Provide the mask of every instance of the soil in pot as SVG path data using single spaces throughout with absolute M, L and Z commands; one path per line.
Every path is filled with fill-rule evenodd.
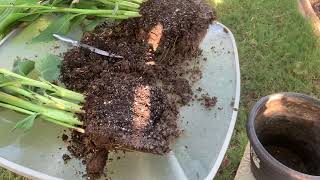
M 84 135 L 74 133 L 71 139 L 69 149 L 74 155 L 85 160 L 88 175 L 91 179 L 98 177 L 102 174 L 109 151 L 122 150 L 139 151 L 162 155 L 170 151 L 169 143 L 181 134 L 177 124 L 179 107 L 188 104 L 192 98 L 191 83 L 185 78 L 189 72 L 188 65 L 193 64 L 193 59 L 201 53 L 198 47 L 209 26 L 215 18 L 215 14 L 209 6 L 200 1 L 192 0 L 147 0 L 141 8 L 142 17 L 123 21 L 119 24 L 109 25 L 102 25 L 92 32 L 83 34 L 82 42 L 123 56 L 123 59 L 119 59 L 100 56 L 82 48 L 75 48 L 66 53 L 63 61 L 61 78 L 68 88 L 85 93 L 87 97 L 84 106 L 86 113 L 81 115 L 86 127 Z
M 263 141 L 262 143 L 264 147 L 268 152 L 273 157 L 279 161 L 279 162 L 288 167 L 299 172 L 306 174 L 318 176 L 320 175 L 320 170 L 317 164 L 320 160 L 317 156 L 315 151 L 310 149 L 306 149 L 306 146 L 311 146 L 304 143 L 299 142 L 298 143 L 294 137 L 275 136 L 273 137 L 268 137 L 271 138 L 267 141 Z
M 305 103 L 306 104 L 285 99 L 280 102 L 274 102 L 267 106 L 274 108 L 268 111 L 271 113 L 264 113 L 265 116 L 261 116 L 256 123 L 256 131 L 260 142 L 270 155 L 286 166 L 301 173 L 316 176 L 320 176 L 320 165 L 319 167 L 320 155 L 319 151 L 320 145 L 320 140 L 318 136 L 320 129 L 319 115 L 316 110 L 318 107 Z M 277 105 L 282 103 L 282 106 Z

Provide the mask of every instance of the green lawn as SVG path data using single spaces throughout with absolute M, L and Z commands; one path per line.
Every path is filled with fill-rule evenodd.
M 20 176 L 16 175 L 15 174 L 8 171 L 4 169 L 0 168 L 0 180 L 27 180 L 27 179 Z
M 231 180 L 234 176 L 243 154 L 244 149 L 247 143 L 247 139 L 245 127 L 248 113 L 253 104 L 260 98 L 266 95 L 278 92 L 290 91 L 303 93 L 320 98 L 320 51 L 318 39 L 314 35 L 310 23 L 305 20 L 298 12 L 297 0 L 212 0 L 218 12 L 219 21 L 229 27 L 234 34 L 238 47 L 240 62 L 242 79 L 241 100 L 241 106 L 235 131 L 230 147 L 218 175 L 215 179 L 220 180 Z
M 221 180 L 231 180 L 234 176 L 242 156 L 247 140 L 245 126 L 247 115 L 251 107 L 256 100 L 266 95 L 277 92 L 287 91 L 300 92 L 315 96 L 320 98 L 320 50 L 318 40 L 313 34 L 310 24 L 298 13 L 297 6 L 297 0 L 212 0 L 218 12 L 219 20 L 221 22 L 230 28 L 234 34 L 238 45 L 240 59 L 242 78 L 242 94 L 241 105 L 236 128 L 231 144 L 226 157 L 216 179 Z M 6 171 L 0 169 L 0 179 L 21 179 Z

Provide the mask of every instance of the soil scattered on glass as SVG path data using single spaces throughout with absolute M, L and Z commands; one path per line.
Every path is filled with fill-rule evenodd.
M 207 95 L 202 95 L 202 98 L 201 96 L 200 101 L 202 101 L 202 105 L 204 105 L 207 109 L 211 109 L 216 106 L 218 100 L 217 97 L 210 97 L 210 96 L 206 94 Z
M 65 134 L 64 133 L 61 137 L 63 141 L 67 141 L 68 140 L 68 136 Z
M 65 164 L 70 160 L 71 160 L 71 157 L 68 155 L 67 154 L 63 154 L 62 158 Z
M 84 93 L 87 97 L 84 106 L 86 113 L 80 116 L 85 125 L 85 135 L 73 132 L 68 149 L 73 155 L 79 158 L 84 158 L 87 168 L 87 177 L 94 179 L 102 175 L 108 156 L 108 152 L 117 150 L 132 151 L 137 151 L 162 155 L 170 151 L 170 142 L 180 135 L 180 131 L 177 124 L 179 107 L 187 105 L 193 97 L 190 83 L 185 77 L 189 73 L 186 66 L 195 63 L 193 59 L 201 54 L 199 45 L 209 26 L 215 18 L 215 14 L 209 5 L 205 4 L 198 0 L 147 0 L 140 9 L 142 17 L 123 21 L 114 26 L 103 25 L 97 28 L 92 32 L 83 34 L 82 42 L 124 57 L 123 59 L 119 59 L 101 56 L 82 48 L 74 48 L 65 54 L 61 72 L 61 78 L 68 88 Z M 207 101 L 207 106 L 212 106 L 213 99 Z M 201 72 L 195 71 L 200 76 Z

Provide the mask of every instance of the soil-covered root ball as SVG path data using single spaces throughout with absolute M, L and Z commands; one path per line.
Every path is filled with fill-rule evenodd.
M 111 150 L 116 149 L 140 151 L 158 154 L 164 154 L 170 152 L 169 143 L 171 138 L 178 136 L 178 131 L 176 119 L 178 114 L 176 108 L 169 103 L 164 93 L 158 87 L 147 85 L 142 77 L 138 77 L 133 74 L 117 73 L 105 73 L 101 78 L 94 81 L 90 84 L 92 91 L 87 92 L 87 96 L 86 103 L 84 107 L 86 111 L 86 134 L 96 147 Z

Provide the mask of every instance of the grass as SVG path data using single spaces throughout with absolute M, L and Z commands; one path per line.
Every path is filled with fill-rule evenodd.
M 229 27 L 234 34 L 237 42 L 240 59 L 242 87 L 241 92 L 241 106 L 236 127 L 229 149 L 225 158 L 215 179 L 220 180 L 230 180 L 234 178 L 238 166 L 240 162 L 246 145 L 248 141 L 245 127 L 248 113 L 255 102 L 262 97 L 274 93 L 288 91 L 304 93 L 319 98 L 320 92 L 320 55 L 319 40 L 312 32 L 311 24 L 302 17 L 298 11 L 297 0 L 212 0 L 218 13 L 219 21 Z
M 0 179 L 3 180 L 28 180 L 28 179 L 17 175 L 11 172 L 4 169 L 0 168 Z
M 312 32 L 311 25 L 298 13 L 296 0 L 211 0 L 216 7 L 219 17 L 219 21 L 223 23 L 231 29 L 235 36 L 238 47 L 240 59 L 242 79 L 242 93 L 241 106 L 236 127 L 230 147 L 218 175 L 215 179 L 220 180 L 232 180 L 242 157 L 244 149 L 247 143 L 247 138 L 245 129 L 245 125 L 248 113 L 253 104 L 261 97 L 277 92 L 290 91 L 303 93 L 317 97 L 320 97 L 320 50 L 318 40 Z M 16 179 L 17 177 L 7 171 L 0 170 L 0 179 Z

